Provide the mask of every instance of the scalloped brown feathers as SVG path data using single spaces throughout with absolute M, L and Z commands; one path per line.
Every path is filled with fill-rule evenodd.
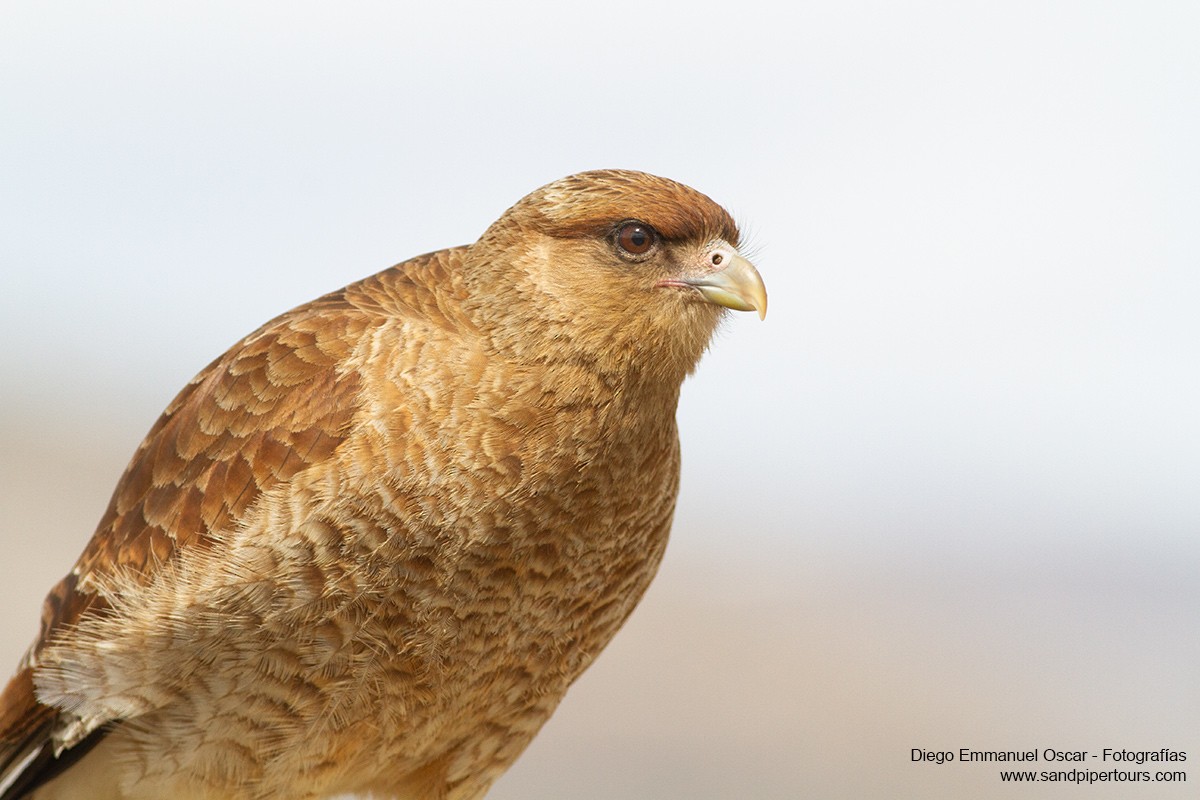
M 41 634 L 0 698 L 0 799 L 315 798 L 355 792 L 402 798 L 478 798 L 513 761 L 637 604 L 663 554 L 677 493 L 679 455 L 674 416 L 681 381 L 701 356 L 723 310 L 687 287 L 713 273 L 739 237 L 731 218 L 706 196 L 671 181 L 634 172 L 600 171 L 565 178 L 520 200 L 473 245 L 418 257 L 286 313 L 240 341 L 198 375 L 172 402 L 135 452 L 84 555 L 46 599 Z M 643 260 L 614 249 L 613 227 L 629 218 L 651 225 L 662 239 Z M 752 267 L 738 276 L 761 306 L 766 297 Z

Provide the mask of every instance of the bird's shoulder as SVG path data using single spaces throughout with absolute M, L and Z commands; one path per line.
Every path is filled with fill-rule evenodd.
M 404 319 L 410 339 L 420 339 L 428 330 L 451 336 L 468 325 L 457 310 L 456 250 L 420 256 L 290 310 L 255 330 L 208 365 L 174 398 L 140 444 L 115 489 L 96 531 L 71 573 L 49 594 L 44 610 L 41 643 L 63 627 L 103 600 L 92 591 L 99 580 L 120 571 L 123 583 L 151 578 L 156 570 L 186 548 L 211 545 L 213 534 L 239 521 L 265 490 L 330 457 L 348 435 L 360 405 L 363 375 L 353 364 L 368 337 L 385 325 Z M 392 337 L 387 341 L 392 348 L 419 345 Z
M 0 784 L 8 797 L 13 768 L 28 773 L 17 781 L 26 787 L 44 780 L 50 737 L 62 740 L 60 711 L 38 701 L 33 677 L 40 653 L 62 635 L 69 635 L 85 617 L 105 614 L 112 599 L 105 595 L 116 584 L 128 589 L 147 584 L 184 553 L 213 547 L 220 532 L 237 525 L 265 492 L 329 458 L 350 433 L 361 404 L 364 371 L 356 365 L 362 352 L 378 346 L 372 334 L 389 327 L 388 348 L 420 347 L 422 338 L 441 339 L 470 336 L 470 325 L 460 310 L 461 285 L 458 271 L 462 247 L 414 258 L 281 314 L 239 341 L 197 374 L 168 405 L 132 456 L 92 537 L 70 573 L 51 590 L 44 603 L 40 633 L 14 677 L 5 688 L 0 709 Z M 39 754 L 25 769 L 18 764 L 31 753 Z M 409 341 L 394 334 L 401 327 Z

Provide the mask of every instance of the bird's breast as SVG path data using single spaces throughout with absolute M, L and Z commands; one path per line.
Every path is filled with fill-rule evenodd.
M 319 731 L 341 719 L 368 719 L 382 742 L 346 760 L 413 764 L 453 744 L 468 762 L 511 760 L 551 712 L 565 691 L 614 635 L 647 588 L 665 549 L 678 483 L 679 454 L 672 401 L 637 401 L 581 369 L 536 372 L 503 367 L 447 345 L 438 361 L 401 354 L 382 373 L 365 375 L 361 414 L 331 458 L 271 490 L 220 550 L 221 569 L 185 568 L 179 573 L 199 576 L 187 591 L 224 623 L 200 634 L 219 643 L 234 636 L 229 625 L 245 623 L 236 640 L 244 644 L 216 667 L 264 690 L 258 713 L 274 720 L 271 746 L 304 749 Z M 220 692 L 189 681 L 223 714 L 244 715 L 251 704 L 239 697 L 226 709 Z M 177 724 L 202 726 L 203 720 L 180 719 Z M 206 654 L 221 650 L 196 643 Z

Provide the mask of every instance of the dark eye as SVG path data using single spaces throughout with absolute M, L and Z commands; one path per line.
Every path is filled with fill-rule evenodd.
M 618 229 L 616 239 L 618 246 L 623 250 L 632 255 L 644 255 L 653 247 L 657 239 L 657 233 L 651 226 L 638 222 L 626 222 Z

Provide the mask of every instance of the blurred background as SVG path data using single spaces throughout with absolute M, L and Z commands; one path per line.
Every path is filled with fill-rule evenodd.
M 113 3 L 4 2 L 0 42 L 0 661 L 13 667 L 36 630 L 40 599 L 83 548 L 127 459 L 160 410 L 194 373 L 253 327 L 290 307 L 421 252 L 470 241 L 524 193 L 568 173 L 602 166 L 641 169 L 690 183 L 730 208 L 748 234 L 772 299 L 767 321 L 734 315 L 684 392 L 679 414 L 686 466 L 673 539 L 660 575 L 639 610 L 490 798 L 1187 797 L 1187 785 L 1006 786 L 993 765 L 912 763 L 911 749 L 1171 749 L 1188 751 L 1188 778 L 1200 782 L 1200 635 L 1200 47 L 1200 5 L 1172 2 L 441 3 Z

